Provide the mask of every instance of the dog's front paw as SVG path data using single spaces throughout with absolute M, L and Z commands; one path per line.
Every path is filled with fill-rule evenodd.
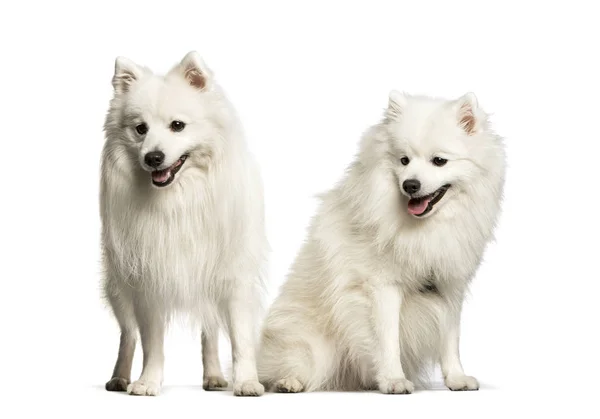
M 127 391 L 128 386 L 129 384 L 129 380 L 124 378 L 118 377 L 114 377 L 105 384 L 105 389 L 108 391 Z
M 295 393 L 302 392 L 304 388 L 303 384 L 295 378 L 285 378 L 287 379 L 282 379 L 276 382 L 274 387 L 276 392 L 283 393 Z
M 414 384 L 410 381 L 405 378 L 398 378 L 394 379 L 390 379 L 382 380 L 379 384 L 379 388 L 382 393 L 387 394 L 411 394 L 414 390 Z
M 203 382 L 203 390 L 210 391 L 226 389 L 229 383 L 221 376 L 210 376 L 208 377 L 204 377 Z
M 456 376 L 448 376 L 445 380 L 445 384 L 450 390 L 455 391 L 471 391 L 479 389 L 479 384 L 477 380 L 473 377 L 464 375 L 460 375 Z
M 248 380 L 243 382 L 234 384 L 233 392 L 235 396 L 260 396 L 264 394 L 264 386 L 257 381 L 252 380 Z
M 161 388 L 160 384 L 155 382 L 142 380 L 138 380 L 131 384 L 127 388 L 127 392 L 132 395 L 155 396 L 159 395 Z

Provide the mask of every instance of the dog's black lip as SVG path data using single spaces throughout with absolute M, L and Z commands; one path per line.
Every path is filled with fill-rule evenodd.
M 441 200 L 447 191 L 451 186 L 451 184 L 445 184 L 432 193 L 430 194 L 419 197 L 413 197 L 416 198 L 425 198 L 437 194 L 437 196 L 429 202 L 425 211 L 420 214 L 417 214 L 414 216 L 421 217 L 429 213 L 433 208 L 435 204 Z
M 187 153 L 181 156 L 178 160 L 181 160 L 182 163 L 171 171 L 170 177 L 168 178 L 166 182 L 162 183 L 157 183 L 152 180 L 152 184 L 157 187 L 163 187 L 167 186 L 173 182 L 175 178 L 175 176 L 181 168 L 189 156 L 189 154 Z

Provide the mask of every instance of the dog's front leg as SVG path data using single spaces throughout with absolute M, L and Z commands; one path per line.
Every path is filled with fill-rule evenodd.
M 144 297 L 140 297 L 136 303 L 134 308 L 136 318 L 139 328 L 143 352 L 143 366 L 142 373 L 139 379 L 133 383 L 129 385 L 127 390 L 129 394 L 138 395 L 146 395 L 155 396 L 159 394 L 161 389 L 163 378 L 164 356 L 164 340 L 165 318 L 161 311 L 147 302 Z
M 375 340 L 374 357 L 374 362 L 377 374 L 376 378 L 380 391 L 387 394 L 409 394 L 413 392 L 414 386 L 412 382 L 406 379 L 401 363 L 400 335 L 400 312 L 403 295 L 402 290 L 396 285 L 390 284 L 378 285 L 373 288 L 373 295 L 372 316 Z
M 203 378 L 203 388 L 208 391 L 226 388 L 228 384 L 224 378 L 221 369 L 218 351 L 219 335 L 219 330 L 216 325 L 211 327 L 204 326 L 202 332 L 202 355 L 204 375 Z
M 456 308 L 450 308 L 444 315 L 440 323 L 441 343 L 440 363 L 446 386 L 451 390 L 479 390 L 479 383 L 474 377 L 466 376 L 464 372 L 460 359 L 459 349 L 460 331 L 460 317 L 461 307 Z
M 256 331 L 258 295 L 254 291 L 252 284 L 239 281 L 233 288 L 231 300 L 229 302 L 229 330 L 232 347 L 233 369 L 233 391 L 235 396 L 261 396 L 264 392 L 264 387 L 259 383 L 257 374 L 255 350 L 256 342 Z

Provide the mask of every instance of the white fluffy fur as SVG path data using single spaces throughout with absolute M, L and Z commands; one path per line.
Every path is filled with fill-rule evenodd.
M 477 380 L 464 374 L 459 355 L 459 329 L 461 309 L 468 285 L 475 274 L 487 243 L 491 240 L 500 208 L 505 174 L 505 155 L 502 141 L 489 127 L 487 117 L 472 93 L 455 100 L 410 96 L 393 91 L 382 122 L 369 129 L 362 138 L 358 155 L 339 184 L 323 196 L 321 205 L 311 224 L 308 237 L 265 321 L 258 357 L 259 380 L 276 391 L 289 392 L 323 390 L 378 389 L 385 393 L 411 393 L 415 387 L 412 381 L 424 382 L 424 372 L 431 363 L 440 362 L 446 385 L 453 390 L 478 389 Z M 452 186 L 426 217 L 416 218 L 407 211 L 408 198 L 401 186 L 405 179 L 420 179 L 423 193 L 428 195 L 449 182 Z M 444 167 L 433 166 L 432 157 L 449 159 Z M 432 279 L 438 291 L 429 292 L 424 287 Z M 400 161 L 403 156 L 411 160 L 405 167 Z
M 202 324 L 202 337 L 205 390 L 226 387 L 218 356 L 219 329 L 225 329 L 231 338 L 233 359 L 233 390 L 235 395 L 261 395 L 265 389 L 257 380 L 254 350 L 258 333 L 257 326 L 262 302 L 268 244 L 265 236 L 262 183 L 258 169 L 247 148 L 237 116 L 211 73 L 196 52 L 191 52 L 165 75 L 157 75 L 125 58 L 117 58 L 113 82 L 115 91 L 105 123 L 106 141 L 102 154 L 101 177 L 101 202 L 104 290 L 121 329 L 121 343 L 112 379 L 105 386 L 110 390 L 127 390 L 130 394 L 154 395 L 159 393 L 163 379 L 163 342 L 165 329 L 176 314 L 184 314 Z M 163 167 L 168 167 L 186 153 L 190 156 L 169 186 L 158 188 L 152 185 L 149 167 L 144 164 L 144 154 L 156 150 L 163 151 L 166 157 Z M 143 370 L 139 379 L 130 384 L 131 365 L 139 329 L 143 352 Z M 173 119 L 187 123 L 183 132 L 174 132 L 168 128 Z M 139 135 L 134 128 L 143 121 L 149 128 L 147 134 Z

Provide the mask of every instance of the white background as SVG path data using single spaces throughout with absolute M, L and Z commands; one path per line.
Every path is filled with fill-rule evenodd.
M 569 412 L 578 417 L 598 415 L 598 268 L 600 135 L 597 128 L 600 67 L 598 63 L 598 12 L 584 2 L 409 2 L 280 2 L 178 1 L 161 2 L 98 2 L 94 4 L 55 2 L 4 2 L 0 9 L 2 189 L 0 211 L 1 274 L 0 413 L 2 417 L 50 416 L 83 417 L 234 417 L 297 417 L 333 414 L 339 417 L 401 416 L 406 414 L 497 417 Z M 272 247 L 270 278 L 273 299 L 305 235 L 305 228 L 316 206 L 315 195 L 333 186 L 353 156 L 361 132 L 381 118 L 389 90 L 454 97 L 473 90 L 507 144 L 509 166 L 504 209 L 497 235 L 476 278 L 463 318 L 462 354 L 465 370 L 483 382 L 480 392 L 421 391 L 409 396 L 386 396 L 375 393 L 268 395 L 259 399 L 234 398 L 230 392 L 208 393 L 201 390 L 200 339 L 185 329 L 174 329 L 167 339 L 165 388 L 158 398 L 137 398 L 103 391 L 117 353 L 118 329 L 100 299 L 98 180 L 103 121 L 112 92 L 111 80 L 115 57 L 120 54 L 163 73 L 193 48 L 201 53 L 241 114 L 250 144 L 261 165 L 265 186 L 269 241 Z M 228 364 L 228 344 L 223 341 L 222 361 Z M 133 378 L 140 372 L 141 357 L 137 353 Z

